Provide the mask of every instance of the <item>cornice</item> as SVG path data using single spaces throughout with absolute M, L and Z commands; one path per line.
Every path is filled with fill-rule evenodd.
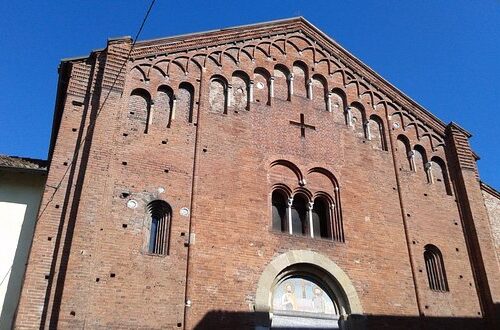
M 481 190 L 482 190 L 486 192 L 500 200 L 500 192 L 495 189 L 487 184 L 481 181 L 480 180 L 480 184 Z

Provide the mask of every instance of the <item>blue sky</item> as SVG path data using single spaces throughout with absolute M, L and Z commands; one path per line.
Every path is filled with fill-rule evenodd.
M 285 18 L 301 15 L 319 28 L 405 93 L 447 123 L 453 120 L 471 132 L 473 149 L 482 157 L 479 163 L 481 178 L 498 189 L 500 185 L 498 120 L 495 116 L 500 108 L 500 0 L 434 0 L 298 1 L 193 1 L 175 1 L 157 0 L 142 35 L 141 40 Z M 0 8 L 0 85 L 2 93 L 0 99 L 0 154 L 47 158 L 57 83 L 57 69 L 60 59 L 87 54 L 93 49 L 105 47 L 108 37 L 134 35 L 150 2 L 133 0 L 85 1 L 1 1 Z

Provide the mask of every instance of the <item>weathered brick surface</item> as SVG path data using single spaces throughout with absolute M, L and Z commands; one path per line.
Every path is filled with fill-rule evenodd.
M 251 316 L 225 321 L 228 328 L 251 327 L 253 306 L 258 281 L 266 265 L 279 254 L 291 250 L 313 250 L 333 260 L 351 279 L 366 314 L 402 316 L 482 317 L 477 284 L 460 203 L 472 204 L 472 212 L 487 212 L 481 200 L 457 199 L 458 189 L 479 189 L 478 181 L 457 179 L 464 169 L 459 166 L 453 144 L 446 141 L 445 125 L 394 88 L 303 20 L 297 19 L 248 27 L 138 44 L 113 90 L 111 77 L 117 72 L 132 42 L 127 39 L 109 41 L 107 49 L 80 61 L 67 62 L 69 84 L 61 87 L 65 100 L 42 205 L 16 321 L 16 328 L 48 327 L 71 328 L 193 328 L 214 311 L 246 312 Z M 339 183 L 345 243 L 289 235 L 271 230 L 271 186 L 279 180 L 293 189 L 299 186 L 291 171 L 273 172 L 270 163 L 281 158 L 294 164 L 306 178 L 305 188 L 329 189 L 307 170 L 320 167 L 334 174 Z M 154 199 L 165 199 L 173 209 L 169 256 L 158 256 L 147 254 L 147 204 Z M 448 195 L 442 182 L 428 183 L 421 163 L 415 172 L 403 164 L 408 161 L 396 144 L 397 136 L 406 135 L 412 147 L 419 145 L 426 151 L 426 158 L 439 157 L 446 165 L 452 191 Z M 423 257 L 424 245 L 435 244 L 443 254 L 450 292 L 433 293 L 428 286 Z M 245 107 L 243 94 L 230 100 L 230 106 L 210 107 L 224 96 L 210 90 L 213 76 L 237 94 L 246 75 L 253 82 L 254 100 Z M 386 151 L 376 139 L 365 139 L 362 124 L 373 114 L 383 121 Z M 353 114 L 357 120 L 354 128 L 346 126 L 345 106 L 364 107 L 365 114 Z M 331 113 L 320 80 L 313 82 L 312 99 L 306 83 L 312 76 L 323 78 L 327 92 L 342 91 L 331 96 Z M 306 130 L 304 138 L 290 120 L 298 121 L 301 113 L 316 130 Z M 73 165 L 70 160 L 92 121 L 96 120 Z M 294 72 L 294 95 L 287 97 L 286 74 Z M 194 88 L 191 117 L 186 96 L 185 82 Z M 162 86 L 169 86 L 177 100 L 170 100 Z M 53 188 L 70 167 L 54 197 Z M 137 209 L 127 208 L 127 200 L 137 200 Z M 188 218 L 179 214 L 182 206 L 191 210 Z M 167 112 L 168 104 L 175 104 L 175 117 Z M 144 92 L 150 95 L 142 103 L 137 95 Z M 289 72 L 275 70 L 276 64 L 283 65 Z M 301 60 L 304 72 L 293 65 Z M 274 97 L 270 97 L 269 85 L 274 85 Z M 498 283 L 491 283 L 491 290 L 498 290 Z M 484 255 L 491 266 L 491 253 Z

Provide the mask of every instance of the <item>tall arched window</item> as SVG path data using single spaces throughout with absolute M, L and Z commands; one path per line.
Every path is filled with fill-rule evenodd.
M 387 147 L 385 139 L 384 126 L 382 121 L 379 117 L 375 115 L 371 115 L 368 124 L 369 139 L 375 142 L 378 149 L 386 151 Z
M 396 145 L 397 152 L 397 156 L 399 161 L 400 169 L 403 170 L 412 170 L 412 166 L 410 156 L 411 149 L 409 141 L 407 137 L 403 135 L 399 135 L 397 138 L 397 147 Z
M 428 280 L 429 288 L 434 291 L 445 292 L 449 291 L 445 270 L 443 259 L 440 250 L 434 245 L 429 244 L 424 247 L 424 257 Z
M 270 80 L 270 74 L 265 69 L 261 68 L 256 68 L 254 72 L 254 98 L 255 102 L 264 104 L 269 105 L 270 103 L 270 88 L 269 84 Z
M 213 77 L 210 83 L 209 98 L 210 107 L 211 111 L 226 114 L 227 112 L 227 84 L 225 80 L 221 77 Z
M 279 189 L 275 189 L 272 194 L 272 229 L 283 232 L 288 232 L 287 210 L 288 200 L 287 194 L 283 190 Z
M 194 88 L 189 82 L 183 82 L 179 85 L 179 89 L 177 97 L 178 99 L 178 109 L 179 113 L 187 122 L 192 123 L 193 121 L 193 116 L 194 94 Z
M 147 207 L 150 221 L 150 229 L 148 245 L 148 252 L 154 254 L 164 255 L 168 254 L 171 222 L 171 216 L 172 212 L 169 204 L 161 200 L 156 200 L 149 203 Z
M 128 118 L 132 120 L 132 130 L 138 131 L 143 130 L 144 133 L 148 133 L 148 131 L 151 119 L 151 97 L 149 93 L 145 90 L 140 88 L 132 91 L 129 100 L 128 109 L 129 111 Z
M 413 158 L 414 164 L 414 169 L 418 176 L 422 178 L 423 181 L 428 182 L 429 182 L 427 174 L 426 163 L 427 165 L 427 157 L 426 153 L 425 148 L 420 145 L 416 145 L 414 148 L 414 160 Z
M 308 76 L 307 71 L 307 67 L 304 63 L 300 61 L 295 61 L 292 68 L 293 78 L 292 85 L 293 83 L 293 95 L 299 96 L 304 98 L 308 96 L 307 92 Z
M 235 111 L 244 110 L 249 110 L 249 78 L 243 71 L 237 71 L 233 73 L 231 81 L 232 98 L 231 103 Z
M 172 114 L 174 99 L 174 94 L 172 89 L 168 86 L 162 85 L 158 89 L 155 101 L 154 110 L 155 108 L 155 125 L 162 127 L 162 128 L 171 126 L 173 112 Z
M 274 69 L 274 97 L 281 100 L 285 100 L 285 101 L 290 99 L 289 82 L 289 77 L 290 73 L 287 67 L 281 64 L 277 64 Z
M 441 158 L 435 156 L 431 158 L 431 170 L 433 182 L 435 184 L 449 195 L 452 195 L 451 188 L 445 163 Z
M 297 194 L 293 197 L 293 201 L 291 209 L 292 233 L 298 235 L 307 235 L 309 230 L 308 221 L 308 200 L 306 196 L 302 194 Z
M 319 195 L 314 201 L 312 212 L 312 221 L 314 237 L 328 238 L 332 238 L 331 218 L 330 213 L 330 204 L 327 199 Z

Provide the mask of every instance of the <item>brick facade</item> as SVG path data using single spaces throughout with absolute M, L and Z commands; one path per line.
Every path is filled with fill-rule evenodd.
M 417 319 L 454 318 L 493 322 L 500 299 L 499 271 L 486 208 L 481 193 L 474 156 L 468 143 L 469 134 L 455 124 L 445 125 L 302 18 L 137 43 L 123 70 L 119 70 L 133 43 L 129 38 L 111 39 L 105 49 L 94 52 L 86 58 L 62 61 L 49 173 L 17 315 L 16 328 L 213 328 L 252 328 L 260 322 L 254 312 L 259 280 L 268 264 L 282 254 L 292 250 L 313 251 L 331 260 L 347 275 L 358 296 L 366 327 L 380 317 Z M 272 229 L 271 194 L 277 183 L 293 192 L 337 194 L 345 241 L 292 235 Z M 147 250 L 150 229 L 147 204 L 157 199 L 165 200 L 172 208 L 169 255 L 153 255 Z M 449 292 L 430 291 L 423 254 L 428 243 L 438 247 L 443 257 Z M 302 129 L 290 123 L 301 119 L 314 128 Z

